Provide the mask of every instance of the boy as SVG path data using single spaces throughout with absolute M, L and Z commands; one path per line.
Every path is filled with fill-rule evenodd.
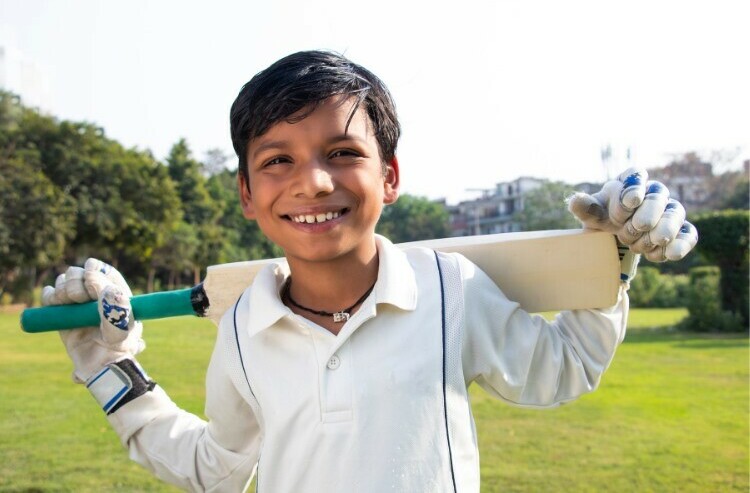
M 403 252 L 373 232 L 383 206 L 398 200 L 399 166 L 395 153 L 400 131 L 393 102 L 385 86 L 373 74 L 338 55 L 325 52 L 302 52 L 285 57 L 254 77 L 241 91 L 230 111 L 232 138 L 239 160 L 238 187 L 244 214 L 285 251 L 286 263 L 265 268 L 222 319 L 207 376 L 206 422 L 179 409 L 134 361 L 143 346 L 140 324 L 129 315 L 129 289 L 118 272 L 92 258 L 83 269 L 72 268 L 44 293 L 47 304 L 99 298 L 102 326 L 60 333 L 75 366 L 74 380 L 85 382 L 134 459 L 166 481 L 194 491 L 243 491 L 255 473 L 259 491 L 408 492 L 479 491 L 478 449 L 466 387 L 474 381 L 497 398 L 519 406 L 552 407 L 594 390 L 624 335 L 627 313 L 626 276 L 617 305 L 607 309 L 564 312 L 551 324 L 525 313 L 464 257 L 417 249 Z M 684 255 L 694 241 L 689 225 L 678 235 L 685 214 L 677 203 L 664 213 L 664 190 L 652 190 L 642 208 L 633 211 L 645 195 L 645 177 L 636 173 L 610 184 L 597 196 L 576 195 L 569 206 L 587 226 L 610 230 L 651 258 Z

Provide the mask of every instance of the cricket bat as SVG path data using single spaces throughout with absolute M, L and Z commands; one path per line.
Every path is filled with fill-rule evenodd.
M 493 280 L 510 300 L 519 302 L 522 308 L 529 312 L 609 307 L 616 303 L 619 286 L 619 259 L 614 236 L 604 232 L 588 232 L 580 230 L 553 230 L 447 238 L 397 244 L 404 250 L 420 246 L 444 252 L 458 252 L 473 262 Z M 206 316 L 218 324 L 224 312 L 234 304 L 240 295 L 252 282 L 259 270 L 270 263 L 284 262 L 284 258 L 222 264 L 208 267 L 205 280 L 193 288 L 134 296 L 131 300 L 134 317 L 139 320 L 153 319 L 184 315 Z M 100 325 L 97 304 L 93 302 L 25 309 L 21 317 L 21 325 L 24 332 L 34 333 Z

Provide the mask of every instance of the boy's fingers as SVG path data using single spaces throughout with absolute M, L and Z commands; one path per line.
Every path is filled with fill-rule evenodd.
M 666 247 L 658 246 L 647 252 L 643 253 L 643 256 L 648 260 L 652 262 L 656 262 L 658 263 L 665 262 L 667 259 L 665 252 Z
M 568 200 L 568 210 L 588 228 L 612 232 L 616 232 L 631 213 L 619 206 L 619 195 L 623 185 L 615 179 L 604 184 L 600 191 L 592 195 L 579 192 L 572 195 Z
M 669 191 L 662 183 L 655 181 L 649 181 L 647 185 L 646 194 L 643 202 L 634 213 L 632 219 L 633 228 L 638 231 L 643 232 L 652 230 L 660 220 L 669 200 Z
M 620 242 L 626 245 L 631 245 L 644 235 L 644 232 L 636 229 L 633 225 L 632 218 L 625 223 L 625 224 L 617 233 L 617 237 Z
M 119 271 L 110 265 L 95 258 L 90 258 L 85 262 L 84 269 L 84 283 L 90 294 L 93 294 L 94 298 L 99 298 L 106 287 L 112 284 L 116 285 L 119 289 L 129 297 L 132 297 L 132 293 L 129 287 Z
M 102 337 L 107 344 L 115 344 L 123 341 L 128 337 L 131 319 L 131 306 L 129 298 L 115 284 L 110 284 L 104 288 L 101 296 L 99 309 L 102 321 L 101 327 Z
M 58 305 L 61 304 L 55 295 L 55 287 L 48 285 L 43 287 L 41 298 L 41 302 L 43 306 Z
M 621 189 L 618 201 L 622 208 L 631 211 L 640 206 L 644 199 L 646 194 L 646 185 L 648 177 L 648 173 L 645 169 L 635 168 L 628 168 L 618 176 L 618 180 L 621 184 Z
M 579 192 L 572 195 L 568 200 L 568 209 L 574 216 L 586 226 L 592 228 L 601 229 L 597 226 L 605 224 L 608 220 L 608 215 L 605 207 L 591 195 Z
M 601 194 L 600 200 L 607 204 L 608 214 L 610 222 L 619 229 L 626 223 L 633 213 L 633 209 L 625 205 L 623 201 L 624 184 L 618 180 L 614 180 L 606 183 L 602 189 L 597 195 Z
M 73 266 L 68 268 L 65 274 L 64 290 L 68 298 L 71 302 L 78 303 L 89 301 L 96 298 L 90 297 L 84 285 L 84 269 Z
M 650 235 L 655 244 L 664 246 L 675 239 L 684 224 L 686 217 L 686 211 L 680 202 L 670 199 L 667 204 L 661 217 L 656 225 L 650 233 Z
M 668 203 L 655 227 L 641 236 L 632 246 L 633 251 L 640 253 L 644 253 L 651 250 L 657 246 L 665 246 L 676 238 L 685 220 L 685 210 L 679 202 L 671 199 Z
M 674 240 L 669 243 L 666 248 L 665 253 L 666 258 L 670 260 L 679 260 L 685 257 L 695 246 L 698 240 L 698 233 L 696 228 L 690 222 L 686 221 L 683 224 Z
M 65 287 L 65 274 L 61 274 L 56 277 L 55 283 L 55 298 L 58 304 L 67 304 L 72 303 L 68 296 Z

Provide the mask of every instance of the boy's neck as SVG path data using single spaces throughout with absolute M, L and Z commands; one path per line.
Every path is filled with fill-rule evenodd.
M 354 304 L 377 280 L 379 264 L 377 249 L 362 255 L 350 255 L 325 262 L 309 262 L 288 258 L 292 281 L 290 294 L 296 303 L 318 311 L 337 312 Z M 294 312 L 324 327 L 336 335 L 344 323 L 333 323 L 332 317 L 321 317 L 292 306 L 285 300 L 286 305 Z M 356 306 L 352 314 L 360 307 Z

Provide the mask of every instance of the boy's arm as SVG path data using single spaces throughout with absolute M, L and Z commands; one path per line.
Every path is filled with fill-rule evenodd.
M 596 388 L 603 373 L 610 363 L 616 348 L 624 337 L 628 308 L 627 288 L 634 275 L 640 255 L 657 262 L 682 259 L 697 243 L 697 230 L 686 220 L 683 205 L 669 197 L 669 191 L 662 183 L 647 181 L 648 175 L 645 170 L 628 169 L 616 179 L 606 183 L 600 192 L 593 195 L 577 193 L 568 200 L 569 209 L 587 228 L 611 232 L 617 236 L 621 253 L 622 283 L 616 305 L 607 309 L 569 311 L 560 313 L 553 322 L 547 322 L 541 317 L 528 314 L 506 298 L 481 271 L 464 259 L 461 265 L 464 282 L 465 315 L 464 372 L 467 382 L 476 381 L 499 398 L 523 406 L 552 406 L 575 398 Z
M 161 479 L 189 491 L 203 491 L 213 489 L 220 491 L 244 491 L 253 476 L 260 448 L 261 433 L 257 409 L 251 407 L 235 384 L 232 373 L 238 356 L 229 343 L 232 335 L 226 324 L 221 323 L 217 336 L 217 340 L 208 369 L 206 380 L 206 421 L 178 408 L 159 387 L 109 416 L 108 419 L 124 445 L 129 449 L 130 458 L 148 469 Z
M 133 320 L 129 302 L 130 288 L 117 270 L 95 259 L 88 259 L 85 268 L 72 267 L 57 279 L 55 288 L 46 287 L 43 296 L 44 305 L 97 300 L 101 319 L 99 327 L 89 327 L 61 332 L 60 336 L 75 367 L 73 378 L 75 382 L 86 385 L 130 453 L 131 458 L 143 465 L 164 480 L 191 491 L 202 491 L 218 487 L 224 491 L 242 491 L 251 478 L 259 454 L 260 430 L 257 406 L 252 408 L 250 396 L 243 396 L 233 380 L 239 358 L 236 348 L 226 342 L 232 338 L 225 324 L 221 325 L 207 374 L 206 411 L 208 423 L 178 408 L 161 388 L 152 381 L 134 358 L 144 347 L 141 324 Z
M 464 305 L 463 371 L 467 384 L 474 381 L 494 396 L 511 404 L 528 407 L 552 407 L 574 399 L 596 388 L 603 373 L 610 364 L 616 348 L 624 337 L 628 306 L 625 288 L 621 288 L 617 305 L 601 310 L 579 310 L 560 313 L 553 322 L 547 322 L 542 316 L 529 314 L 507 298 L 484 273 L 466 259 L 460 258 L 459 264 L 463 280 Z

